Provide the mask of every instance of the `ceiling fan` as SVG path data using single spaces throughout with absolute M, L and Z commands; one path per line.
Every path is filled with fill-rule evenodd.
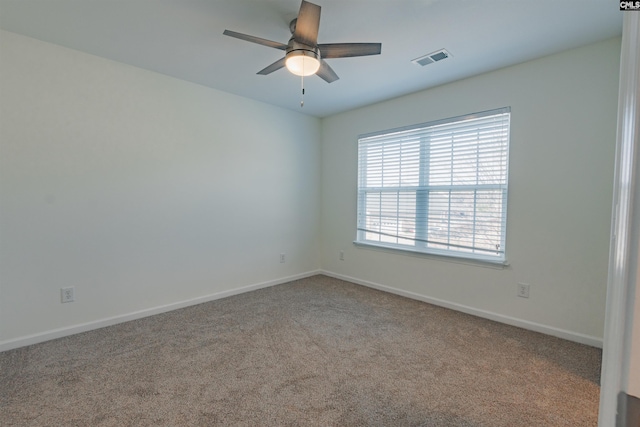
M 376 55 L 381 53 L 381 43 L 347 43 L 317 44 L 321 7 L 315 4 L 302 0 L 299 12 L 296 18 L 292 20 L 289 26 L 292 36 L 286 44 L 228 30 L 224 30 L 223 34 L 232 37 L 285 51 L 285 56 L 272 64 L 261 70 L 257 74 L 266 75 L 286 66 L 289 71 L 298 76 L 305 76 L 316 74 L 329 84 L 339 78 L 332 68 L 328 65 L 324 59 Z

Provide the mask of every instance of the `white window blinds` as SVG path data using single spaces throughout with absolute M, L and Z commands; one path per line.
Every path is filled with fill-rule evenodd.
M 360 137 L 358 141 L 358 182 L 357 243 L 399 248 L 413 251 L 504 262 L 506 222 L 510 107 L 413 126 Z

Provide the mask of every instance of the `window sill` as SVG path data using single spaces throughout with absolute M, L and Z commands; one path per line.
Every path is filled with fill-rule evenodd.
M 381 244 L 375 244 L 358 241 L 352 241 L 355 246 L 370 250 L 374 250 L 411 256 L 461 264 L 498 269 L 504 269 L 509 267 L 509 262 L 505 260 L 504 261 L 478 258 L 472 258 L 463 256 L 445 255 L 415 251 L 398 246 Z

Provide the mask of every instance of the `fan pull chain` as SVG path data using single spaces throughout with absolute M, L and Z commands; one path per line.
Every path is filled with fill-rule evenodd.
M 305 92 L 304 85 L 304 76 L 301 76 L 301 101 L 300 105 L 302 109 L 304 105 L 304 96 Z

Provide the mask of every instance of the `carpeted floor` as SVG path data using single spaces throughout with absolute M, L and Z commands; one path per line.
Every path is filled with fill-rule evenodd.
M 596 426 L 599 394 L 600 350 L 396 296 L 323 276 L 313 277 L 176 311 L 10 351 L 0 353 L 0 426 L 215 426 L 497 426 Z

